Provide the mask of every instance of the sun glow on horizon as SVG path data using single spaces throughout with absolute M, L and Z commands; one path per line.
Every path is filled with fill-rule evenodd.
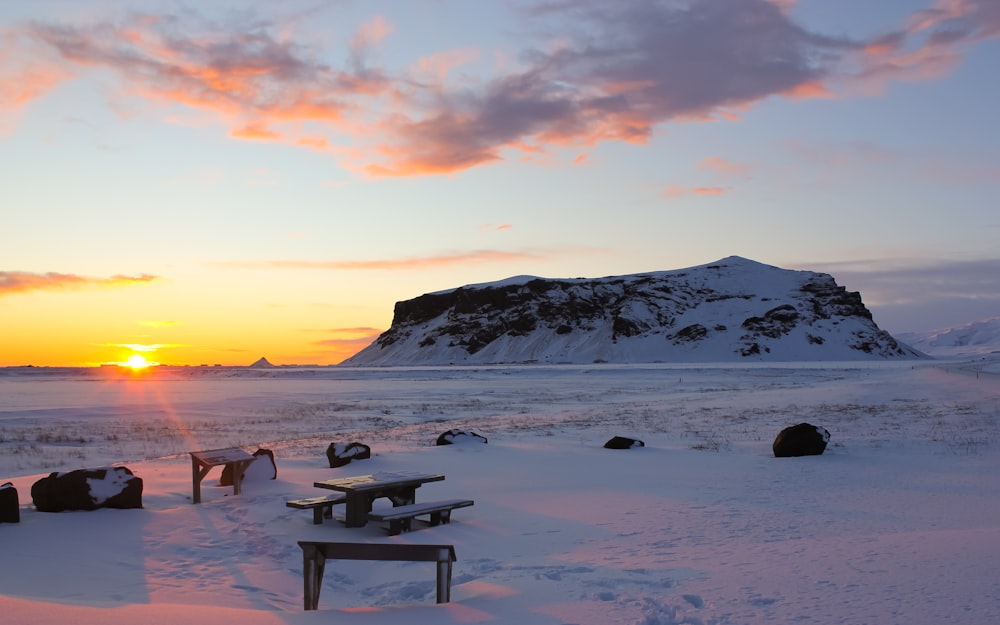
M 131 354 L 121 365 L 134 370 L 142 370 L 154 365 L 140 354 Z

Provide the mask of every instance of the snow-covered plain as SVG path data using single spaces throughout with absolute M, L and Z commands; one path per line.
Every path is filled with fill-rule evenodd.
M 401 624 L 427 623 L 608 624 L 986 624 L 1000 621 L 1000 359 L 987 354 L 970 359 L 881 363 L 791 363 L 776 365 L 631 365 L 411 368 L 164 368 L 142 375 L 96 370 L 0 369 L 0 482 L 12 480 L 21 497 L 21 523 L 0 525 L 0 621 L 13 624 Z M 310 512 L 286 508 L 284 500 L 321 494 L 311 484 L 319 479 L 393 470 L 444 472 L 446 479 L 420 488 L 418 500 L 468 496 L 476 504 L 455 512 L 452 523 L 389 537 L 381 527 L 348 528 L 334 521 L 312 526 Z M 433 564 L 331 561 L 317 612 L 303 612 L 300 540 L 454 543 L 457 554 L 451 604 L 435 605 Z M 31 505 L 30 486 L 47 472 L 113 464 L 124 464 L 144 480 L 144 509 L 41 513 Z M 216 484 L 220 469 L 207 476 L 200 505 L 192 505 L 189 451 L 231 446 L 273 449 L 279 474 L 276 480 L 250 479 L 239 496 Z M 823 456 L 774 459 L 769 448 L 779 429 L 803 421 L 824 426 L 833 436 Z M 374 457 L 331 470 L 324 454 L 327 444 L 354 440 L 370 444 Z M 435 447 L 436 435 L 452 427 L 488 436 L 489 443 Z M 615 434 L 643 439 L 643 449 L 606 450 L 601 445 Z

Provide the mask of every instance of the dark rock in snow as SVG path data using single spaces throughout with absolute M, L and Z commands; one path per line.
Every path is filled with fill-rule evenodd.
M 436 445 L 445 445 L 470 442 L 480 443 L 484 444 L 488 442 L 487 438 L 474 432 L 468 432 L 456 429 L 452 429 L 440 434 L 436 441 Z
M 787 427 L 780 431 L 772 445 L 772 449 L 775 457 L 795 457 L 813 455 L 822 455 L 830 439 L 830 433 L 824 428 L 806 423 L 801 423 L 796 425 Z
M 58 512 L 66 510 L 92 510 L 100 508 L 114 508 L 121 509 L 142 508 L 142 497 L 143 483 L 141 478 L 137 477 L 126 467 L 106 467 L 102 468 L 81 469 L 63 473 L 54 472 L 34 483 L 31 489 L 31 494 L 34 504 L 40 512 Z
M 611 449 L 629 449 L 641 447 L 644 447 L 644 442 L 640 440 L 627 437 L 618 436 L 614 436 L 604 444 L 604 448 Z
M 252 454 L 256 459 L 248 465 L 244 472 L 243 477 L 243 481 L 271 480 L 276 479 L 277 470 L 273 452 L 272 450 L 260 448 Z M 233 478 L 231 465 L 225 465 L 223 469 L 219 484 L 222 486 L 229 486 L 233 484 Z
M 336 468 L 346 465 L 356 459 L 367 459 L 371 457 L 371 450 L 369 446 L 358 442 L 352 442 L 347 444 L 335 443 L 330 443 L 326 451 L 326 455 L 328 459 L 330 468 Z
M 19 501 L 17 491 L 13 484 L 8 482 L 0 486 L 0 523 L 19 523 L 20 519 L 19 510 Z

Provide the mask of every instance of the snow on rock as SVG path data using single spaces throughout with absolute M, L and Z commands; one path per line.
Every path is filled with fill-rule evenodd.
M 341 364 L 367 366 L 521 363 L 619 363 L 868 360 L 924 357 L 877 327 L 858 292 L 849 292 L 827 274 L 782 269 L 735 256 L 687 269 L 598 278 L 552 279 L 525 276 L 431 293 L 395 304 L 393 325 L 366 348 Z

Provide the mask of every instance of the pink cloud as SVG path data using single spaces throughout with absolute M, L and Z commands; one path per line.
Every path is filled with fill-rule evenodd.
M 520 4 L 518 10 L 528 33 L 557 32 L 556 44 L 525 34 L 525 47 L 494 68 L 494 75 L 454 76 L 453 68 L 480 58 L 479 49 L 448 50 L 424 56 L 394 73 L 370 61 L 398 27 L 379 15 L 360 25 L 341 53 L 340 67 L 330 59 L 337 55 L 288 35 L 281 25 L 257 18 L 251 23 L 210 23 L 190 13 L 182 16 L 135 15 L 76 26 L 37 22 L 4 31 L 0 67 L 0 106 L 8 110 L 26 106 L 67 78 L 110 70 L 133 97 L 187 107 L 225 123 L 233 138 L 275 141 L 336 155 L 346 166 L 374 177 L 447 174 L 500 161 L 514 154 L 544 154 L 553 147 L 588 147 L 604 142 L 645 143 L 663 124 L 713 120 L 738 121 L 737 113 L 775 95 L 797 99 L 837 96 L 837 85 L 859 85 L 876 90 L 892 80 L 930 80 L 950 70 L 971 44 L 1000 36 L 1000 4 L 992 0 L 941 0 L 894 30 L 866 39 L 824 35 L 795 22 L 792 0 L 702 0 L 690 3 L 581 0 L 571 3 Z
M 434 83 L 441 84 L 445 83 L 453 69 L 462 65 L 479 60 L 480 51 L 472 49 L 456 49 L 430 55 L 417 60 L 416 69 L 418 74 L 428 76 Z
M 868 89 L 881 90 L 890 80 L 907 80 L 911 81 L 935 79 L 947 73 L 959 63 L 967 47 L 978 42 L 1000 37 L 1000 4 L 992 0 L 939 0 L 932 7 L 915 13 L 904 27 L 861 44 L 846 60 L 855 63 L 859 68 L 848 75 L 851 80 Z
M 691 196 L 720 196 L 732 192 L 732 188 L 719 186 L 689 186 L 677 184 L 671 184 L 666 186 L 662 193 L 663 197 L 667 199 L 679 199 Z
M 12 124 L 17 113 L 25 106 L 51 91 L 60 83 L 72 77 L 73 73 L 70 69 L 60 65 L 51 51 L 45 46 L 40 46 L 31 38 L 15 29 L 3 27 L 0 31 L 0 132 L 4 131 Z
M 705 159 L 699 163 L 699 169 L 714 172 L 725 176 L 738 177 L 745 177 L 749 176 L 751 172 L 751 168 L 749 164 L 731 161 L 717 156 L 713 156 Z

